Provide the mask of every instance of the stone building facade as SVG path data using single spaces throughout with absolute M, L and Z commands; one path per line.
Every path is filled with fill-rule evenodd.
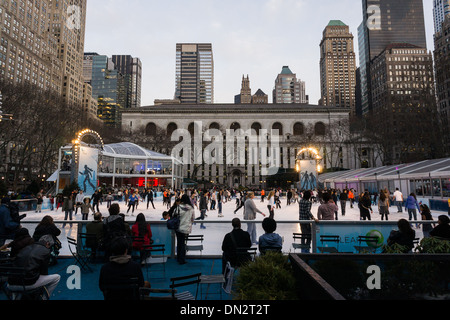
M 348 143 L 350 109 L 312 105 L 292 104 L 245 105 L 227 104 L 208 105 L 164 105 L 125 110 L 122 113 L 122 131 L 139 144 L 160 153 L 170 154 L 178 147 L 180 142 L 186 142 L 184 134 L 172 135 L 178 129 L 185 129 L 180 132 L 188 133 L 189 143 L 193 157 L 174 152 L 174 156 L 184 157 L 183 174 L 185 178 L 208 183 L 228 186 L 267 187 L 272 176 L 276 174 L 287 174 L 291 177 L 296 175 L 296 164 L 297 156 L 302 149 L 312 147 L 319 151 L 323 160 L 322 166 L 326 169 L 333 168 L 360 168 L 362 160 L 356 158 L 352 148 Z M 196 163 L 194 158 L 200 154 L 208 156 L 213 144 L 223 147 L 223 153 L 219 147 L 212 152 L 216 161 L 209 162 L 204 159 Z M 241 140 L 229 135 L 234 133 L 240 133 Z M 229 148 L 228 141 L 233 141 L 234 148 Z M 245 141 L 245 145 L 238 145 L 237 141 Z M 366 157 L 373 158 L 370 153 L 365 152 Z M 295 177 L 290 181 L 283 181 L 295 184 Z M 212 129 L 219 130 L 207 132 Z M 264 159 L 266 152 L 268 157 Z M 201 149 L 200 153 L 195 152 Z

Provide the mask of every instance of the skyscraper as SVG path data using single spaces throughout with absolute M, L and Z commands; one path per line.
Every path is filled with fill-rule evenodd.
M 387 46 L 393 43 L 408 43 L 423 48 L 427 47 L 425 27 L 423 0 L 362 0 L 363 14 L 363 22 L 358 31 L 360 42 L 360 52 L 364 50 L 362 57 L 364 60 L 360 60 L 362 87 L 362 113 L 367 114 L 371 108 L 371 97 L 369 80 L 370 74 L 364 75 L 364 71 L 370 72 L 370 62 L 377 56 L 386 49 Z
M 438 33 L 441 29 L 446 16 L 450 15 L 450 0 L 433 0 L 433 9 L 434 29 L 434 33 Z
M 176 86 L 175 99 L 179 99 L 182 104 L 209 104 L 214 103 L 214 65 L 212 48 L 212 44 L 205 44 L 183 43 L 176 45 Z
M 275 81 L 275 87 L 273 91 L 273 104 L 290 104 L 294 103 L 301 104 L 305 104 L 309 103 L 309 99 L 307 95 L 306 96 L 305 82 L 297 79 L 297 76 L 290 70 L 289 66 L 283 66 L 281 73 L 277 77 Z
M 380 139 L 380 143 L 385 145 L 385 161 L 390 164 L 412 162 L 428 158 L 439 149 L 433 144 L 439 144 L 435 129 L 439 126 L 437 122 L 437 112 L 434 86 L 433 63 L 432 55 L 428 52 L 426 47 L 420 47 L 405 43 L 395 43 L 387 46 L 385 50 L 372 61 L 370 70 L 371 78 L 372 101 L 373 109 L 371 113 L 371 122 Z
M 142 72 L 142 64 L 140 58 L 134 58 L 129 55 L 113 55 L 112 60 L 116 68 L 124 77 L 126 92 L 126 101 L 125 108 L 137 108 L 141 107 L 141 94 Z
M 92 90 L 92 96 L 98 100 L 98 116 L 103 122 L 107 126 L 115 128 L 119 128 L 121 124 L 120 111 L 124 108 L 125 102 L 126 92 L 123 75 L 116 69 L 111 59 L 103 55 L 94 55 L 92 58 L 92 78 L 91 82 Z
M 68 103 L 81 107 L 83 100 L 83 88 L 84 84 L 83 73 L 83 63 L 85 35 L 86 13 L 87 5 L 86 0 L 66 0 L 60 1 L 54 0 L 50 0 L 50 6 L 47 15 L 49 18 L 48 24 L 50 32 L 57 38 L 58 48 L 58 57 L 62 64 L 61 68 L 63 80 L 62 93 Z
M 58 58 L 58 39 L 47 31 L 48 25 L 48 20 L 47 16 L 50 9 L 50 0 L 44 0 L 39 4 L 32 1 L 13 3 L 4 1 L 0 5 L 0 18 L 2 21 L 2 28 L 0 28 L 0 35 L 1 39 L 0 48 L 0 77 L 5 80 L 13 81 L 18 83 L 27 82 L 37 86 L 43 89 L 51 89 L 60 94 L 62 93 L 62 87 L 61 62 Z M 26 16 L 24 12 L 28 13 Z
M 349 26 L 338 20 L 331 20 L 323 32 L 323 38 L 320 44 L 321 52 L 320 66 L 321 88 L 321 94 L 322 104 L 326 106 L 346 107 L 351 109 L 353 114 L 355 114 L 355 107 L 356 65 L 353 41 L 354 36 L 350 33 Z
M 436 90 L 438 105 L 438 110 L 440 114 L 446 139 L 445 143 L 447 148 L 450 150 L 450 92 L 448 88 L 450 88 L 450 52 L 448 49 L 448 45 L 450 41 L 450 33 L 447 31 L 450 30 L 450 15 L 445 17 L 444 21 L 441 25 L 440 31 L 434 34 L 434 44 L 435 48 L 434 53 L 435 68 Z

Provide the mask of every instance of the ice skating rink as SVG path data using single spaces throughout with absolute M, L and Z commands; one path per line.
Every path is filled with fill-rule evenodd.
M 223 238 L 226 234 L 232 230 L 231 221 L 236 217 L 241 219 L 242 223 L 242 229 L 247 231 L 247 227 L 243 217 L 243 207 L 235 215 L 234 212 L 236 208 L 236 199 L 231 199 L 233 200 L 223 203 L 222 217 L 219 217 L 217 210 L 207 211 L 207 216 L 204 221 L 205 230 L 200 228 L 201 222 L 197 220 L 194 224 L 192 234 L 200 235 L 204 235 L 204 248 L 203 255 L 221 255 L 221 246 Z M 292 251 L 293 233 L 300 232 L 300 226 L 297 222 L 299 218 L 299 207 L 298 203 L 287 204 L 286 198 L 281 198 L 281 209 L 275 209 L 275 219 L 278 223 L 277 233 L 283 237 L 284 241 L 283 251 L 287 253 Z M 60 208 L 56 211 L 44 210 L 40 213 L 31 212 L 27 212 L 27 216 L 24 220 L 24 227 L 28 228 L 32 236 L 36 224 L 28 222 L 38 222 L 46 215 L 52 216 L 58 227 L 62 232 L 59 238 L 63 244 L 61 255 L 70 255 L 66 242 L 66 237 L 76 237 L 78 230 L 77 225 L 66 224 L 64 228 L 61 222 L 64 221 L 64 213 Z M 135 222 L 137 214 L 141 213 L 145 214 L 147 222 L 162 223 L 162 213 L 168 209 L 162 202 L 162 198 L 157 198 L 154 202 L 155 209 L 150 205 L 147 210 L 147 202 L 141 202 L 135 211 L 127 213 L 127 207 L 124 202 L 118 202 L 122 213 L 126 214 L 126 221 L 131 224 Z M 360 221 L 359 210 L 356 203 L 353 209 L 350 208 L 350 203 L 348 201 L 346 209 L 346 215 L 342 216 L 341 211 L 339 211 L 338 221 Z M 389 221 L 397 221 L 401 219 L 409 220 L 407 212 L 397 213 L 397 206 L 390 207 Z M 255 197 L 254 202 L 261 211 L 268 216 L 267 201 L 263 202 L 258 198 Z M 258 237 L 264 233 L 261 224 L 264 218 L 261 214 L 257 214 L 257 233 Z M 377 206 L 373 206 L 372 221 L 382 221 Z M 110 216 L 105 201 L 100 206 L 100 211 L 104 217 Z M 423 235 L 421 227 L 415 229 L 417 238 L 421 238 Z M 312 212 L 316 218 L 319 204 L 313 204 Z M 72 216 L 74 221 L 82 221 L 81 213 Z M 439 212 L 432 212 L 435 222 L 439 216 L 445 213 Z M 200 211 L 195 207 L 196 217 L 200 217 Z M 93 220 L 93 215 L 89 214 L 89 220 Z M 161 228 L 165 225 L 157 226 L 155 224 L 154 228 L 158 227 Z M 420 213 L 417 220 L 421 221 Z

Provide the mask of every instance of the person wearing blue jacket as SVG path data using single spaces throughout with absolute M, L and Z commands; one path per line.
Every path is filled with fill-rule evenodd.
M 405 205 L 405 207 L 408 212 L 409 217 L 409 221 L 412 221 L 414 216 L 414 221 L 417 221 L 417 211 L 418 209 L 420 213 L 420 207 L 415 194 L 413 193 L 411 193 L 409 197 L 407 199 Z
M 268 251 L 275 251 L 280 252 L 282 251 L 283 239 L 279 234 L 275 233 L 277 226 L 277 224 L 275 220 L 271 218 L 267 218 L 263 220 L 262 226 L 266 234 L 261 235 L 258 243 L 259 247 L 259 251 L 263 254 Z
M 8 239 L 14 239 L 15 231 L 19 229 L 20 224 L 12 219 L 10 211 L 8 207 L 10 200 L 9 198 L 3 198 L 1 202 L 0 209 L 0 246 L 4 245 L 5 241 Z

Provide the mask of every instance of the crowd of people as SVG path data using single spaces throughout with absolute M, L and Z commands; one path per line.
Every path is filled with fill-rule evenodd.
M 185 239 L 192 231 L 193 223 L 201 222 L 201 230 L 206 228 L 202 222 L 211 211 L 217 211 L 218 217 L 223 217 L 222 205 L 227 202 L 235 202 L 234 215 L 243 208 L 243 220 L 247 225 L 247 231 L 242 230 L 242 220 L 236 217 L 231 221 L 232 231 L 225 235 L 222 245 L 223 271 L 227 264 L 237 267 L 250 258 L 248 252 L 239 253 L 237 248 L 249 248 L 256 245 L 262 255 L 269 251 L 282 251 L 283 238 L 276 233 L 277 225 L 275 212 L 282 207 L 282 198 L 286 197 L 286 207 L 298 203 L 300 221 L 314 221 L 339 220 L 339 216 L 345 216 L 347 206 L 358 206 L 361 220 L 371 220 L 374 205 L 378 207 L 382 220 L 389 220 L 390 208 L 395 207 L 402 213 L 404 208 L 409 216 L 409 221 L 402 219 L 398 222 L 398 230 L 394 230 L 388 240 L 388 245 L 397 244 L 405 245 L 408 253 L 412 248 L 411 244 L 415 237 L 415 231 L 411 221 L 416 220 L 419 212 L 423 220 L 433 221 L 430 209 L 424 204 L 418 202 L 415 195 L 411 194 L 405 199 L 398 189 L 391 195 L 387 189 L 382 190 L 375 196 L 366 191 L 357 195 L 353 189 L 337 190 L 307 190 L 299 192 L 291 189 L 258 190 L 259 200 L 263 203 L 267 201 L 267 211 L 263 212 L 255 202 L 255 191 L 213 188 L 209 190 L 175 190 L 167 189 L 162 191 L 163 202 L 166 209 L 161 216 L 162 220 L 179 219 L 178 227 L 174 231 L 177 243 L 176 256 L 179 265 L 187 264 Z M 108 299 L 115 297 L 108 289 L 108 284 L 117 279 L 137 278 L 141 287 L 150 286 L 143 279 L 141 270 L 131 256 L 131 252 L 139 252 L 141 266 L 148 257 L 146 249 L 153 244 L 151 228 L 143 213 L 137 213 L 139 206 L 156 208 L 153 201 L 157 194 L 153 189 L 126 189 L 119 192 L 104 192 L 97 190 L 92 197 L 86 197 L 82 191 L 76 191 L 57 200 L 53 209 L 58 210 L 60 206 L 65 214 L 66 225 L 80 210 L 83 220 L 87 221 L 91 212 L 94 219 L 86 223 L 86 232 L 93 236 L 86 244 L 96 257 L 98 251 L 103 251 L 106 261 L 100 272 L 100 287 Z M 1 250 L 10 249 L 10 255 L 18 266 L 26 267 L 29 276 L 26 280 L 28 288 L 45 286 L 50 296 L 60 279 L 57 275 L 48 275 L 48 267 L 56 263 L 61 244 L 58 237 L 61 233 L 50 215 L 44 216 L 32 235 L 19 223 L 23 216 L 13 218 L 11 202 L 9 198 L 2 198 L 0 210 L 0 242 Z M 442 214 L 435 225 L 427 224 L 423 226 L 424 236 L 450 239 L 450 218 Z M 264 234 L 257 236 L 255 221 L 258 213 L 264 218 L 262 224 Z M 311 224 L 300 223 L 302 234 L 311 235 Z M 106 200 L 109 216 L 103 216 L 99 207 Z M 132 225 L 126 222 L 126 216 L 137 217 Z M 314 204 L 318 205 L 317 217 L 314 216 L 311 209 Z M 42 202 L 38 201 L 37 212 L 41 211 Z M 36 198 L 44 198 L 44 193 L 40 192 Z M 196 218 L 195 209 L 200 210 L 200 216 Z M 17 279 L 9 283 L 13 286 L 18 284 Z M 125 208 L 122 212 L 120 200 L 124 202 Z M 33 264 L 26 263 L 29 259 L 33 259 Z M 13 240 L 5 245 L 5 239 Z

